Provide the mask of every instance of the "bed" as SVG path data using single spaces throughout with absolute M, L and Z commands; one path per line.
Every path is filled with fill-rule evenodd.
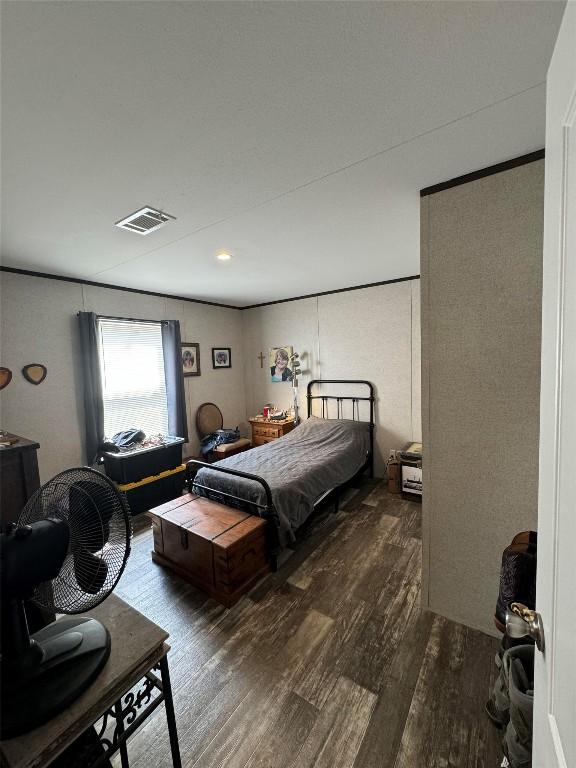
M 190 491 L 227 505 L 242 508 L 269 520 L 269 551 L 272 568 L 276 566 L 277 553 L 284 547 L 294 541 L 296 533 L 318 505 L 332 495 L 338 500 L 339 490 L 366 471 L 373 476 L 374 408 L 374 390 L 371 382 L 360 380 L 316 380 L 310 381 L 307 387 L 307 404 L 308 418 L 282 438 L 213 464 L 192 460 L 188 464 L 188 486 Z M 340 394 L 342 390 L 351 391 L 355 394 Z M 366 420 L 361 420 L 360 415 L 366 415 Z

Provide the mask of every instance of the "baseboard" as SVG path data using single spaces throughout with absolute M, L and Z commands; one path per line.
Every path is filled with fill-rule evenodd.
M 482 625 L 478 623 L 465 620 L 463 618 L 446 611 L 441 611 L 425 605 L 422 602 L 421 606 L 422 610 L 435 614 L 455 623 L 468 627 L 494 638 L 501 639 L 502 634 L 497 631 L 492 621 Z

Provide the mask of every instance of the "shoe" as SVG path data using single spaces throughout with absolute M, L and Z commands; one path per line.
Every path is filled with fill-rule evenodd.
M 496 628 L 501 632 L 505 633 L 505 618 L 507 607 L 511 602 L 521 602 L 531 609 L 535 608 L 536 576 L 536 564 L 537 534 L 533 531 L 525 531 L 516 535 L 511 544 L 503 551 L 500 576 L 500 586 L 494 619 Z

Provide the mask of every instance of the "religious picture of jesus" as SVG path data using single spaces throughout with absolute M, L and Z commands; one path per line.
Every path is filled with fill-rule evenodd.
M 283 347 L 275 347 L 270 349 L 269 361 L 271 377 L 271 382 L 281 382 L 292 381 L 293 375 L 289 365 L 290 359 L 293 354 L 293 346 L 285 346 Z

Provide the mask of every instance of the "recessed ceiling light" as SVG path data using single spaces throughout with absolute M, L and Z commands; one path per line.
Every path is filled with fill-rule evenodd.
M 221 261 L 228 261 L 232 259 L 232 255 L 230 253 L 226 252 L 221 252 L 217 254 L 217 259 Z

